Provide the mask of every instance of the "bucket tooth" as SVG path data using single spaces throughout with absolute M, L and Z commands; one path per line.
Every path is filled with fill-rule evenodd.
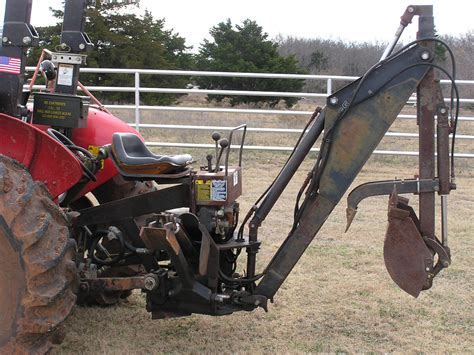
M 384 245 L 384 259 L 387 270 L 393 281 L 403 290 L 414 297 L 418 297 L 419 293 L 431 283 L 433 275 L 433 254 L 426 245 L 419 230 L 418 223 L 414 210 L 408 204 L 408 200 L 397 195 L 395 190 L 390 197 L 388 211 L 388 225 Z
M 346 226 L 345 233 L 348 231 L 352 223 L 357 212 L 357 209 L 351 208 L 352 207 L 347 207 L 346 210 L 346 222 L 347 220 Z

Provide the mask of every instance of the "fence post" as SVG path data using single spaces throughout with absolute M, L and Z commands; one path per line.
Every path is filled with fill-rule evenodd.
M 135 127 L 138 132 L 140 131 L 140 76 L 139 71 L 135 72 Z
M 332 78 L 328 78 L 327 81 L 327 94 L 328 96 L 332 94 Z

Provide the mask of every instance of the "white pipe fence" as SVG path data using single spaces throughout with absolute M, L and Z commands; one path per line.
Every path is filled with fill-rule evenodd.
M 82 68 L 81 73 L 108 74 L 129 74 L 134 76 L 134 87 L 86 86 L 90 92 L 119 92 L 134 93 L 134 105 L 105 105 L 110 109 L 129 109 L 134 111 L 134 123 L 130 124 L 138 130 L 145 128 L 151 128 L 187 130 L 229 130 L 233 127 L 196 125 L 142 124 L 140 118 L 142 110 L 168 111 L 181 112 L 248 114 L 254 115 L 308 116 L 313 113 L 309 111 L 283 110 L 218 108 L 206 107 L 156 106 L 140 105 L 140 93 L 217 95 L 290 97 L 309 98 L 325 98 L 333 93 L 334 82 L 350 82 L 358 78 L 351 76 L 317 75 L 262 73 L 221 72 L 203 71 L 133 69 L 97 68 Z M 141 75 L 189 76 L 226 77 L 271 79 L 297 79 L 325 81 L 326 85 L 326 92 L 315 93 L 225 90 L 204 90 L 196 88 L 150 88 L 141 86 Z M 163 142 L 147 142 L 148 146 L 159 147 L 213 148 L 212 144 L 181 143 Z M 301 133 L 299 129 L 249 127 L 248 131 L 268 133 Z M 266 146 L 245 146 L 244 148 L 250 150 L 285 151 L 291 151 L 294 147 Z M 416 156 L 418 152 L 387 150 L 376 150 L 373 154 L 387 155 Z M 418 138 L 418 133 L 387 132 L 386 137 L 411 138 Z M 474 86 L 474 80 L 456 80 L 457 86 Z M 455 156 L 465 158 L 474 158 L 474 154 L 467 152 L 457 152 Z M 459 121 L 469 123 L 474 122 L 474 116 L 460 116 Z M 474 104 L 474 98 L 460 98 L 461 105 Z M 455 137 L 460 140 L 474 140 L 474 135 L 459 135 Z M 415 119 L 415 115 L 399 114 L 398 119 Z M 441 85 L 450 85 L 450 80 L 441 80 Z M 408 102 L 412 104 L 416 102 L 416 97 L 412 96 Z M 33 71 L 34 67 L 28 67 L 27 70 Z M 444 100 L 449 103 L 449 98 Z M 41 88 L 39 85 L 34 88 Z

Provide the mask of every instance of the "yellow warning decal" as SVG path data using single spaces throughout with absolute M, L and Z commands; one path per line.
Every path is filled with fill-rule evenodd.
M 196 200 L 201 201 L 210 201 L 211 199 L 211 180 L 197 180 L 195 181 L 196 195 Z
M 90 145 L 88 147 L 88 151 L 92 154 L 96 156 L 99 154 L 100 146 Z
M 88 147 L 88 151 L 93 155 L 97 157 L 99 154 L 99 153 L 101 146 L 89 145 Z M 102 160 L 101 163 L 101 170 L 104 169 L 104 160 Z

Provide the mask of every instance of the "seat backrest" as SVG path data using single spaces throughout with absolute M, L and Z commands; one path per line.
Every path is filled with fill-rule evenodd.
M 150 155 L 150 153 L 143 142 L 137 135 L 130 133 L 122 133 L 118 134 L 113 134 L 113 143 L 115 144 L 117 143 L 122 145 L 126 154 L 132 157 L 145 157 Z M 121 142 L 116 141 L 121 139 Z

